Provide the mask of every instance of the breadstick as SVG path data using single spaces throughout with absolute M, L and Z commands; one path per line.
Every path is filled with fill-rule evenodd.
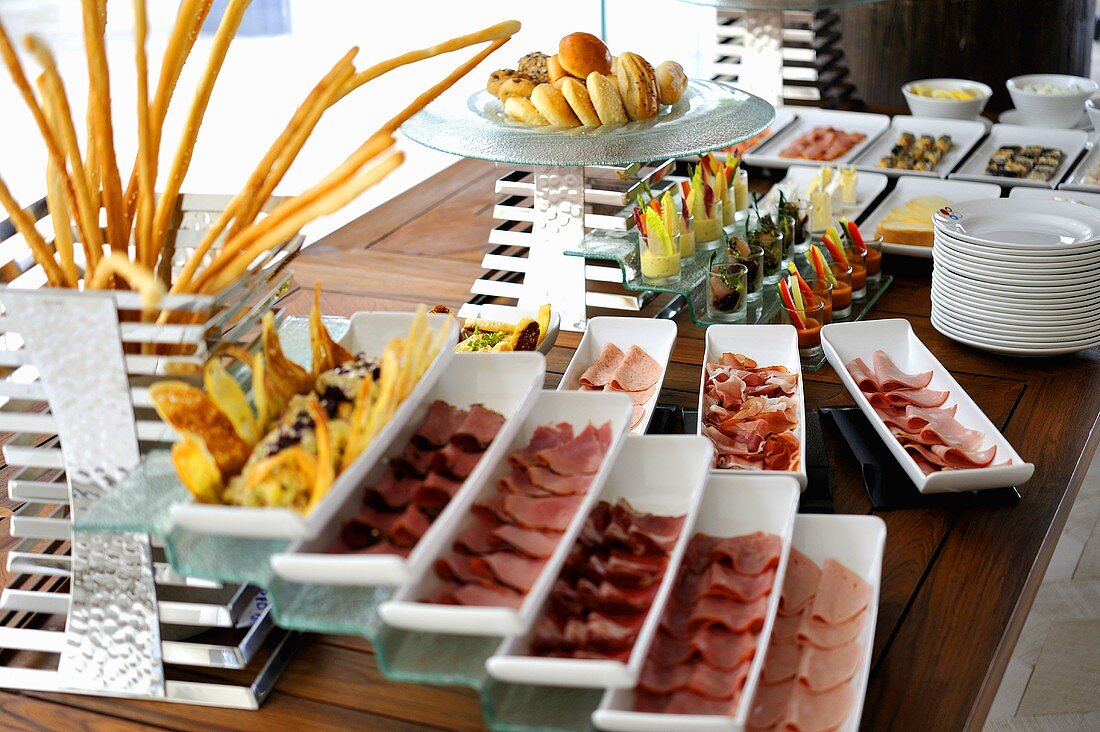
M 0 203 L 8 212 L 11 222 L 24 238 L 37 262 L 43 267 L 48 281 L 51 286 L 61 286 L 64 280 L 64 276 L 52 255 L 52 251 L 42 236 L 34 226 L 34 222 L 24 209 L 19 205 L 11 194 L 2 177 L 0 177 Z
M 145 0 L 134 0 L 135 61 L 137 73 L 138 150 L 136 163 L 138 170 L 137 222 L 135 230 L 136 260 L 145 266 L 150 268 L 154 266 L 151 238 L 155 203 L 153 189 L 156 182 L 152 179 L 153 163 L 149 136 L 150 130 L 148 88 L 148 74 L 146 50 L 147 21 Z
M 152 244 L 154 255 L 166 247 L 164 262 L 160 269 L 162 275 L 169 273 L 173 247 L 168 241 L 168 229 L 175 211 L 182 183 L 187 172 L 199 129 L 211 95 L 214 84 L 224 61 L 229 46 L 241 22 L 243 15 L 251 0 L 230 0 L 214 39 L 210 55 L 197 89 L 164 189 L 156 208 L 154 220 Z
M 76 219 L 86 257 L 86 267 L 85 278 L 89 277 L 102 256 L 102 240 L 98 217 L 98 206 L 93 205 L 87 180 L 84 176 L 84 169 L 67 95 L 55 61 L 47 46 L 34 34 L 26 36 L 25 46 L 43 68 L 48 96 L 44 101 L 54 109 L 52 117 L 57 129 L 56 135 L 68 160 L 71 172 L 70 181 L 75 190 L 75 202 L 69 205 L 77 214 Z
M 79 277 L 73 254 L 73 241 L 70 212 L 65 203 L 63 190 L 63 178 L 66 173 L 58 168 L 51 155 L 47 161 L 46 173 L 47 191 L 47 206 L 55 234 L 53 246 L 60 260 L 60 265 L 64 278 L 64 285 L 73 288 L 78 287 Z M 46 91 L 47 80 L 44 73 L 36 79 L 40 96 L 45 100 L 48 95 Z M 52 129 L 55 125 L 53 105 L 49 105 L 43 110 Z
M 256 199 L 255 212 L 259 211 L 270 196 L 270 192 L 260 200 L 261 195 L 258 191 L 271 174 L 276 161 L 287 155 L 287 149 L 295 132 L 301 128 L 319 105 L 318 118 L 330 102 L 326 90 L 339 88 L 354 71 L 350 61 L 357 50 L 352 48 L 314 88 L 297 110 L 286 127 L 254 170 L 245 186 L 230 202 L 213 225 L 209 228 L 169 291 L 175 293 L 183 291 L 189 286 L 196 271 L 215 242 L 232 220 L 234 224 L 248 214 L 242 212 L 252 199 Z M 287 169 L 302 145 L 298 144 L 286 161 Z M 271 186 L 271 190 L 280 180 L 276 179 Z M 252 213 L 251 218 L 255 218 L 256 213 Z M 278 177 L 282 178 L 283 170 Z
M 101 262 L 91 282 L 86 281 L 86 289 L 105 289 L 114 275 L 128 282 L 132 289 L 140 293 L 143 306 L 147 309 L 155 308 L 165 293 L 165 288 L 149 269 L 130 260 L 127 255 L 121 252 L 113 252 Z
M 183 0 L 180 4 L 161 64 L 157 87 L 150 110 L 150 145 L 153 160 L 152 179 L 156 177 L 163 123 L 176 85 L 186 61 L 212 6 L 213 0 Z M 137 189 L 138 161 L 135 161 L 124 197 L 124 203 L 128 227 L 137 207 Z
M 104 41 L 105 0 L 82 0 L 83 25 L 89 80 L 89 128 L 95 141 L 95 152 L 99 173 L 103 183 L 103 201 L 107 216 L 108 239 L 112 250 L 127 252 L 129 240 L 128 231 L 124 231 L 121 184 L 115 154 L 110 101 L 109 76 Z
M 382 180 L 404 161 L 404 153 L 399 151 L 391 154 L 359 176 L 333 188 L 293 215 L 285 218 L 278 225 L 256 240 L 249 248 L 232 259 L 207 285 L 206 292 L 217 292 L 243 274 L 257 257 L 296 234 L 302 226 L 310 221 L 338 210 L 353 200 L 366 190 Z

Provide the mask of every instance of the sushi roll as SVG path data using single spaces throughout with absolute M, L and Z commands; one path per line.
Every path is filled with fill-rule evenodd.
M 990 158 L 990 161 L 1003 164 L 1011 160 L 1015 155 L 1019 148 L 1007 147 L 1002 147 L 993 153 Z
M 935 166 L 935 162 L 925 158 L 915 162 L 913 169 L 920 171 L 929 171 L 933 170 Z
M 1043 165 L 1036 165 L 1026 176 L 1028 180 L 1049 181 L 1053 177 L 1057 169 L 1055 166 Z
M 985 171 L 987 174 L 997 176 L 1004 176 L 1004 164 L 990 160 L 987 164 Z
M 1053 148 L 1044 148 L 1038 157 L 1048 157 L 1056 159 L 1060 162 L 1064 159 L 1064 153 L 1061 149 Z
M 952 140 L 950 135 L 941 135 L 936 139 L 935 148 L 941 155 L 949 152 L 952 146 Z
M 900 156 L 904 154 L 908 151 L 908 147 L 900 144 L 895 144 L 891 149 L 890 154 L 895 157 Z
M 880 158 L 876 163 L 876 167 L 881 168 L 891 169 L 895 167 L 896 160 L 895 156 L 891 155 L 887 155 Z
M 916 142 L 916 149 L 925 150 L 933 148 L 935 144 L 935 140 L 933 136 L 929 135 L 921 135 Z
M 1026 175 L 1030 170 L 1032 166 L 1022 164 L 1017 160 L 1007 162 L 1004 166 L 1004 169 L 1002 173 L 1003 177 L 1020 178 Z
M 1047 165 L 1055 167 L 1059 166 L 1062 161 L 1061 157 L 1053 155 L 1044 154 L 1039 157 L 1036 162 L 1036 165 Z
M 915 137 L 912 133 L 904 132 L 899 135 L 896 145 L 903 148 L 908 148 L 914 145 Z

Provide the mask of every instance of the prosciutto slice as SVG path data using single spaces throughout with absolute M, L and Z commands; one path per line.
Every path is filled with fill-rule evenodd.
M 550 557 L 560 541 L 561 535 L 526 529 L 510 524 L 504 524 L 493 528 L 487 538 L 487 542 L 493 546 L 507 548 L 525 556 L 544 560 Z
M 531 484 L 541 489 L 546 493 L 556 495 L 569 495 L 582 494 L 586 492 L 591 482 L 591 478 L 588 474 L 570 475 L 561 475 L 543 466 L 535 465 L 526 469 L 527 476 Z

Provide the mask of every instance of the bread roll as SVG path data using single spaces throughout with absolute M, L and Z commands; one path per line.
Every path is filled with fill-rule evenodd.
M 586 89 L 600 121 L 604 125 L 624 124 L 629 121 L 614 78 L 600 74 L 593 71 L 586 79 Z
M 563 37 L 559 43 L 558 58 L 560 64 L 566 72 L 575 77 L 585 78 L 593 71 L 603 74 L 608 74 L 611 70 L 611 55 L 605 44 L 598 38 L 590 33 L 576 32 Z
M 589 127 L 599 126 L 601 122 L 588 93 L 585 84 L 576 79 L 569 77 L 561 80 L 560 90 L 573 111 L 579 120 L 582 126 Z
M 498 96 L 501 85 L 506 81 L 516 76 L 518 72 L 512 69 L 501 69 L 493 72 L 490 76 L 486 87 L 487 91 L 495 96 Z
M 537 85 L 531 96 L 531 101 L 534 106 L 550 125 L 556 127 L 574 127 L 579 126 L 580 122 L 561 91 L 551 83 Z
M 559 79 L 569 75 L 560 64 L 558 55 L 556 54 L 549 57 L 547 63 L 548 80 L 552 83 Z
M 642 120 L 654 117 L 659 109 L 659 102 L 656 78 L 650 65 L 639 55 L 627 52 L 620 55 L 618 62 L 617 85 L 624 107 L 631 120 Z
M 663 62 L 655 68 L 655 75 L 658 86 L 659 100 L 661 104 L 671 105 L 677 103 L 681 98 L 688 83 L 688 79 L 681 65 L 674 61 L 669 60 Z
M 498 97 L 503 101 L 510 97 L 516 96 L 523 97 L 530 97 L 536 85 L 534 81 L 527 77 L 517 73 L 515 76 L 504 81 L 500 86 L 498 93 Z
M 531 77 L 537 83 L 543 83 L 548 81 L 547 62 L 549 58 L 547 54 L 539 52 L 532 52 L 522 57 L 519 61 L 517 67 L 519 72 Z
M 524 97 L 514 96 L 506 99 L 504 103 L 504 110 L 509 117 L 517 121 L 530 126 L 543 126 L 547 125 L 547 120 L 540 114 L 530 100 Z

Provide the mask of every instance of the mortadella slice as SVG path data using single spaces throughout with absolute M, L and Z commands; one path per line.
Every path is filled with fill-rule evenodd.
M 603 387 L 609 384 L 613 378 L 616 370 L 624 359 L 624 353 L 613 343 L 609 343 L 601 350 L 594 363 L 577 379 L 580 385 L 590 387 Z
M 840 563 L 830 558 L 826 560 L 811 610 L 811 618 L 831 625 L 835 625 L 852 619 L 861 613 L 869 604 L 872 593 L 871 585 L 860 576 Z
M 628 350 L 616 369 L 610 382 L 610 387 L 617 391 L 636 392 L 652 388 L 660 377 L 661 371 L 660 364 L 641 348 L 633 344 Z
M 799 680 L 812 691 L 823 692 L 833 689 L 850 680 L 858 670 L 862 656 L 862 646 L 854 642 L 832 649 L 819 649 L 809 645 L 802 654 L 797 671 Z
M 796 548 L 791 546 L 779 607 L 779 615 L 786 616 L 798 614 L 812 602 L 823 572 L 816 563 Z

